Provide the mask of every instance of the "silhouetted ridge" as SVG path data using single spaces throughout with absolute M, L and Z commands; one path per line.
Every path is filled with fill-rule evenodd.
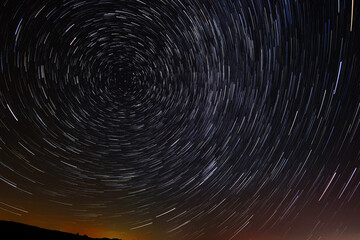
M 41 239 L 48 240 L 87 240 L 96 239 L 109 240 L 109 238 L 90 238 L 85 235 L 83 236 L 64 232 L 52 230 L 45 229 L 41 228 L 20 223 L 13 222 L 9 221 L 0 221 L 0 239 L 5 240 L 21 240 L 30 239 L 43 240 Z M 120 239 L 112 239 L 115 240 L 122 240 Z

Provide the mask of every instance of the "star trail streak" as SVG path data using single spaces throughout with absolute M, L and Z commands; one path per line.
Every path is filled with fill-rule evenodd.
M 0 218 L 56 229 L 125 239 L 217 240 L 264 239 L 360 239 L 360 175 L 359 171 L 360 153 L 360 28 L 359 2 L 353 0 L 305 1 L 275 0 L 116 0 L 2 0 L 0 8 Z

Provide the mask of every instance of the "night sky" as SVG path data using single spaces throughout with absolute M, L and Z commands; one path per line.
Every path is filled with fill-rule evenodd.
M 125 240 L 306 240 L 355 240 L 360 238 L 360 1 L 349 0 L 125 0 L 0 0 L 0 218 L 47 228 L 89 235 L 93 237 L 116 237 Z

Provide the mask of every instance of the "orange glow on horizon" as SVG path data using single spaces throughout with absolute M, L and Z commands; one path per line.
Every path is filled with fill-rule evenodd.
M 106 226 L 98 225 L 94 222 L 75 222 L 70 220 L 58 219 L 53 219 L 52 217 L 48 217 L 40 218 L 39 216 L 32 218 L 29 216 L 23 215 L 21 217 L 5 213 L 0 215 L 0 220 L 11 221 L 28 225 L 45 229 L 50 230 L 65 232 L 74 234 L 85 235 L 92 238 L 108 238 L 110 239 L 115 238 L 125 240 L 150 240 L 159 239 L 149 235 L 144 234 L 139 231 L 123 231 L 121 230 L 117 231 L 113 227 L 112 229 Z

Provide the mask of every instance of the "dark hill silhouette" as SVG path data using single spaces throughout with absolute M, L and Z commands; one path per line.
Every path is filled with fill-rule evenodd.
M 39 240 L 111 240 L 107 238 L 90 238 L 85 235 L 83 236 L 64 232 L 52 230 L 44 229 L 37 227 L 15 222 L 5 221 L 0 221 L 0 240 L 30 240 L 34 239 Z M 120 239 L 112 239 L 115 240 L 122 240 Z

